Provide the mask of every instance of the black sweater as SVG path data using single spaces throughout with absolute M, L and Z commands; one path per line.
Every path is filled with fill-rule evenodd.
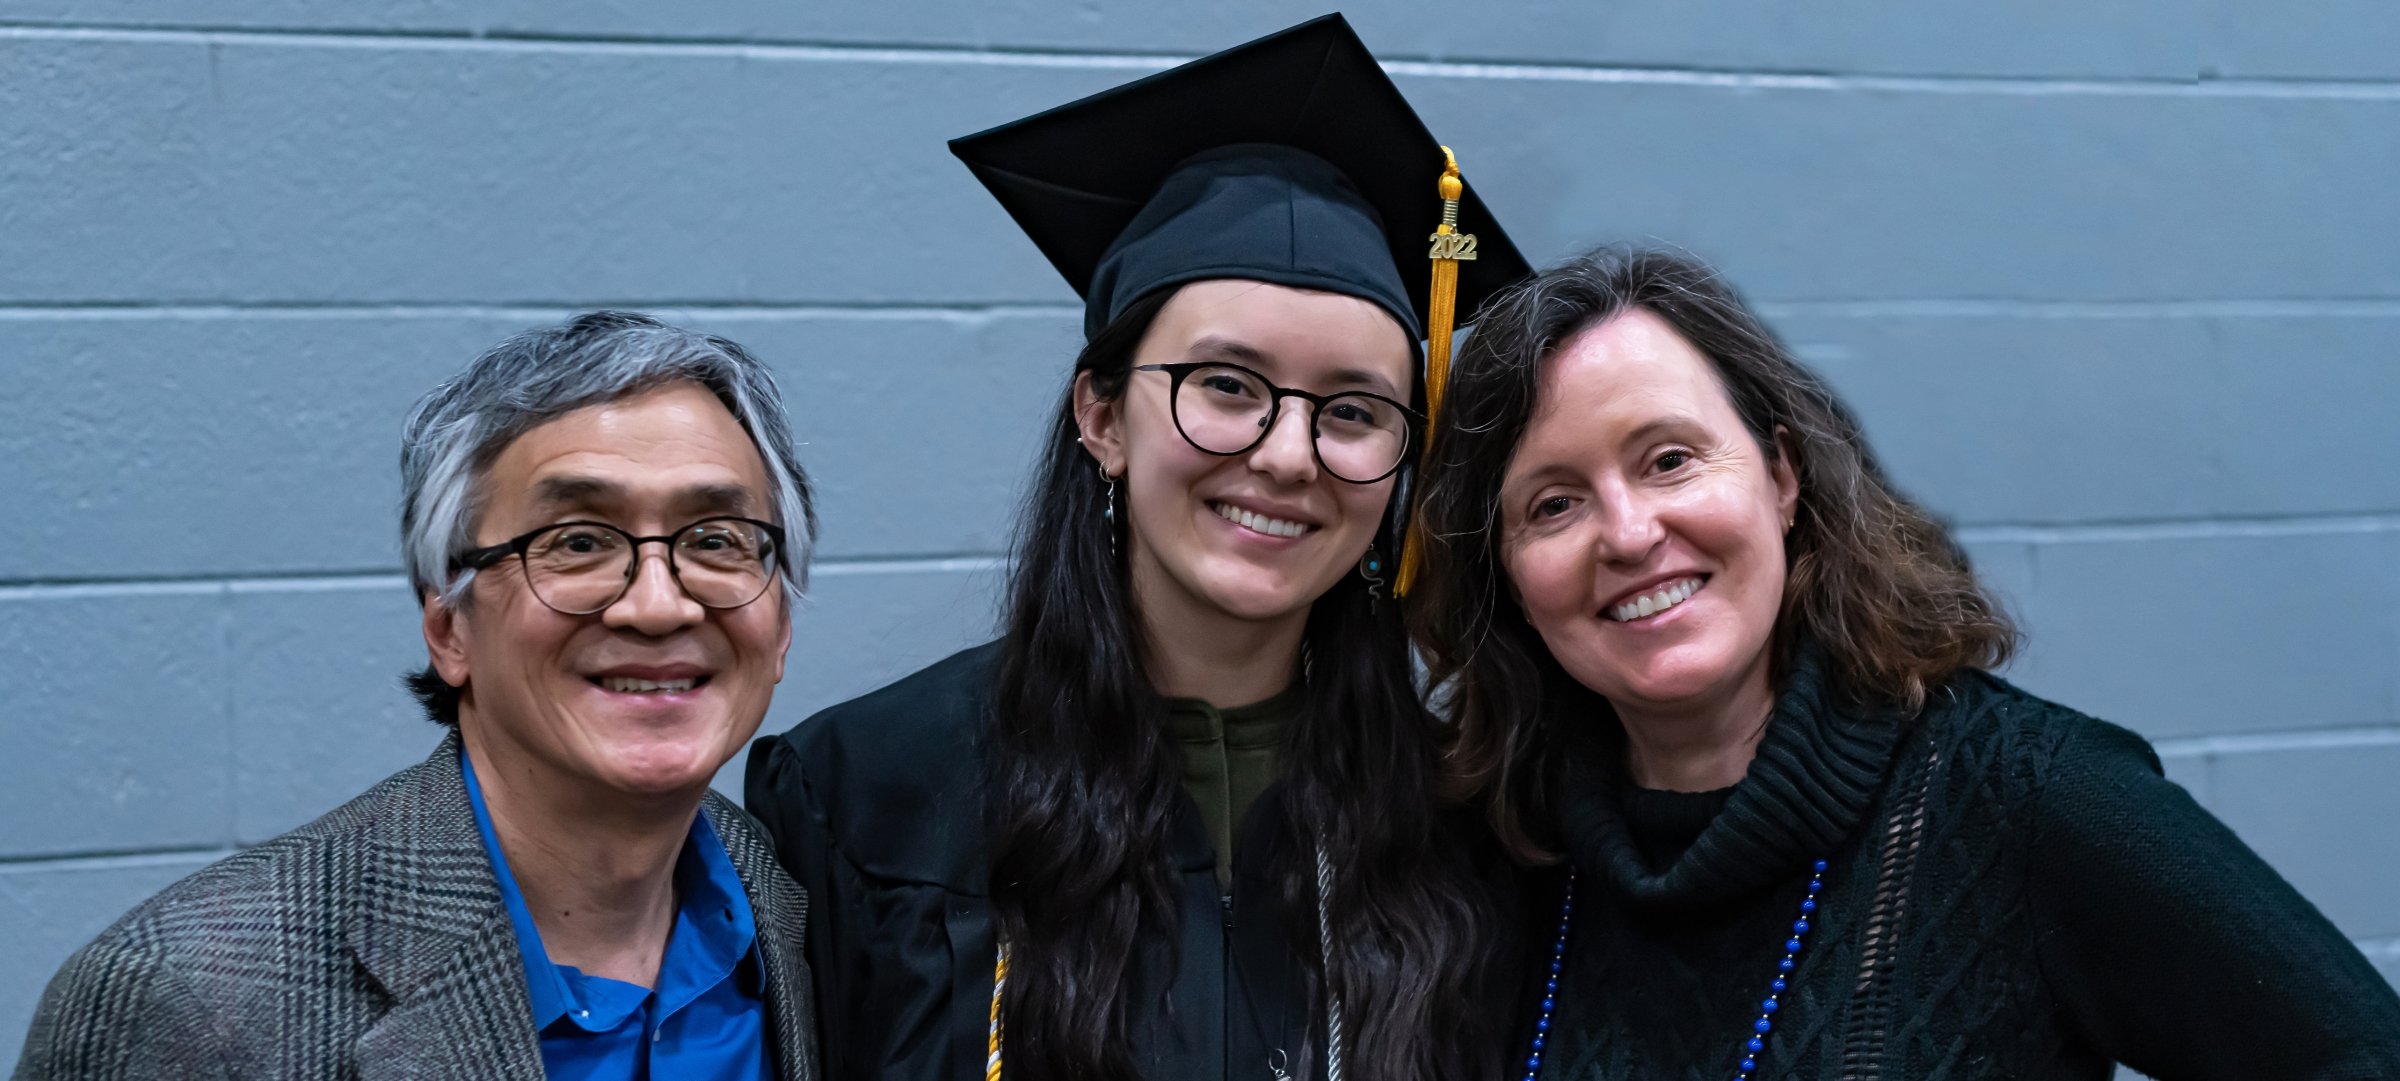
M 1721 793 L 1679 795 L 1635 790 L 1626 782 L 1615 722 L 1564 758 L 1555 824 L 1578 877 L 1578 896 L 1543 1079 L 1718 1081 L 1734 1077 L 1816 859 L 1831 861 L 1816 918 L 1754 1077 L 1809 1079 L 2108 1079 L 2116 1061 L 2162 1079 L 2400 1079 L 2400 998 L 2332 925 L 2217 820 L 2161 775 L 2155 756 L 2139 736 L 2029 695 L 1988 674 L 1966 673 L 1935 690 L 1924 714 L 1906 723 L 1839 708 L 1807 661 L 1792 674 L 1746 779 Z M 1546 962 L 1556 934 L 1561 873 L 1540 876 L 1529 893 L 1527 946 Z M 1516 1047 L 1530 1037 L 1532 977 Z

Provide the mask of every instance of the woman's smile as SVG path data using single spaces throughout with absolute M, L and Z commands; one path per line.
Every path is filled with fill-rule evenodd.
M 1765 711 L 1769 650 L 1785 584 L 1782 527 L 1797 488 L 1791 468 L 1748 431 L 1706 358 L 1656 315 L 1637 309 L 1574 335 L 1543 363 L 1538 376 L 1541 399 L 1503 477 L 1505 567 L 1531 624 L 1566 671 L 1627 715 Z
M 1661 620 L 1671 611 L 1679 610 L 1683 604 L 1704 587 L 1707 577 L 1699 575 L 1679 575 L 1664 582 L 1642 586 L 1603 608 L 1601 614 L 1605 619 L 1617 623 L 1652 625 Z

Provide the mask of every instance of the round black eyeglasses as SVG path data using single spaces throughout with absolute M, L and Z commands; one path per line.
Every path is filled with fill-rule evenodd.
M 521 562 L 529 588 L 544 605 L 565 615 L 590 615 L 608 608 L 624 595 L 639 572 L 639 546 L 654 542 L 666 544 L 669 574 L 689 598 L 710 609 L 740 608 L 764 594 L 782 567 L 783 531 L 773 524 L 741 517 L 716 517 L 694 522 L 669 535 L 643 537 L 606 523 L 576 520 L 540 528 L 495 545 L 468 551 L 454 561 L 454 568 L 487 569 L 515 555 Z
M 1311 447 L 1320 466 L 1336 478 L 1354 484 L 1374 483 L 1388 477 L 1404 463 L 1423 416 L 1391 398 L 1365 391 L 1346 391 L 1328 395 L 1281 387 L 1249 368 L 1222 362 L 1188 362 L 1135 366 L 1132 371 L 1167 373 L 1172 378 L 1171 411 L 1180 434 L 1195 448 L 1212 455 L 1231 456 L 1246 453 L 1261 443 L 1276 422 L 1283 399 L 1296 398 L 1311 403 Z

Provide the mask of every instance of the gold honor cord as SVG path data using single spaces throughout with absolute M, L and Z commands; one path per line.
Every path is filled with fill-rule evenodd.
M 1006 942 L 998 945 L 994 976 L 994 989 L 991 1002 L 987 1044 L 986 1081 L 999 1081 L 1002 1073 L 1002 1038 L 1001 1007 L 1009 964 L 1009 951 Z
M 997 961 L 991 964 L 991 1031 L 984 1038 L 984 1081 L 1001 1081 L 1001 990 L 1008 988 L 1008 944 L 1001 942 Z
M 1315 852 L 1316 907 L 1322 961 L 1327 982 L 1327 1020 L 1328 1036 L 1326 1081 L 1343 1081 L 1346 1056 L 1344 1014 L 1341 999 L 1330 986 L 1332 966 L 1330 916 L 1331 865 L 1321 841 Z M 1003 941 L 997 945 L 987 1039 L 986 1081 L 1001 1081 L 1003 1069 L 1003 1031 L 1001 1011 L 1010 958 L 1009 945 Z M 1277 1048 L 1268 1067 L 1279 1080 L 1289 1076 L 1282 1064 L 1283 1051 Z
M 1445 167 L 1436 187 L 1444 205 L 1441 223 L 1429 238 L 1432 275 L 1427 322 L 1426 420 L 1423 451 L 1420 457 L 1420 476 L 1429 464 L 1448 377 L 1453 332 L 1455 328 L 1458 262 L 1476 260 L 1477 237 L 1457 229 L 1458 205 L 1464 186 L 1453 152 L 1444 145 Z M 1413 515 L 1403 547 L 1395 594 L 1404 597 L 1413 586 L 1425 541 L 1421 523 Z

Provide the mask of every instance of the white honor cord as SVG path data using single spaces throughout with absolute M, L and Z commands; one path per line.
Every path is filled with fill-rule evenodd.
M 1332 952 L 1330 926 L 1330 894 L 1332 878 L 1330 863 L 1324 846 L 1321 842 L 1316 848 L 1316 903 L 1324 977 L 1326 985 L 1327 1031 L 1327 1081 L 1341 1081 L 1343 1075 L 1344 1043 L 1342 1002 L 1332 985 Z

